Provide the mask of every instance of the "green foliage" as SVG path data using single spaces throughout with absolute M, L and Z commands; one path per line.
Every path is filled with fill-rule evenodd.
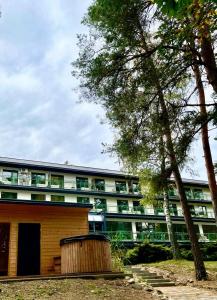
M 172 254 L 171 250 L 167 247 L 166 247 L 159 245 L 152 244 L 148 242 L 144 242 L 142 245 L 138 245 L 134 248 L 127 251 L 126 255 L 124 258 L 124 264 L 131 264 L 148 263 L 160 261 L 167 260 L 172 258 Z
M 205 243 L 201 245 L 201 249 L 203 256 L 204 261 L 216 261 L 217 259 L 217 243 Z M 180 247 L 181 253 L 182 258 L 187 259 L 185 260 L 193 261 L 193 256 L 189 245 L 185 246 L 182 246 Z
M 164 13 L 172 17 L 184 18 L 186 15 L 186 11 L 197 1 L 193 0 L 154 0 L 155 3 L 159 6 L 163 13 Z M 198 0 L 198 2 L 202 5 L 203 5 L 207 2 L 212 2 L 217 3 L 217 0 Z

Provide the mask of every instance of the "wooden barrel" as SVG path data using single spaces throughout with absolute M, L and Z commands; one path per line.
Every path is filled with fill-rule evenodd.
M 109 241 L 105 235 L 99 234 L 91 234 L 85 235 L 72 237 L 60 240 L 61 252 L 61 274 L 72 273 L 93 273 L 110 272 L 112 271 L 111 256 L 111 250 Z

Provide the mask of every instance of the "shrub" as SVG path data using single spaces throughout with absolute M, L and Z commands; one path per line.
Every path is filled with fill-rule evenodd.
M 204 261 L 216 261 L 217 259 L 217 243 L 205 243 L 201 245 L 201 249 Z M 189 245 L 181 246 L 180 249 L 182 258 L 186 259 L 187 260 L 193 260 L 193 256 Z
M 167 247 L 166 247 L 159 245 L 152 244 L 148 242 L 145 242 L 144 244 L 138 245 L 134 248 L 127 251 L 126 255 L 124 258 L 124 264 L 133 264 L 144 263 L 148 263 L 172 259 L 172 254 L 171 250 Z

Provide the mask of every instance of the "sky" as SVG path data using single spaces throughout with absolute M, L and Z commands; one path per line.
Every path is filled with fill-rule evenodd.
M 0 156 L 64 163 L 66 160 L 71 164 L 113 169 L 121 169 L 116 158 L 102 153 L 103 149 L 102 143 L 112 143 L 113 137 L 113 130 L 106 124 L 101 124 L 104 117 L 103 109 L 93 104 L 79 101 L 79 93 L 74 90 L 79 84 L 71 75 L 71 62 L 78 58 L 77 34 L 87 32 L 87 28 L 80 23 L 92 0 L 45 0 L 41 1 L 25 0 L 0 0 L 0 7 L 2 15 L 0 19 Z M 199 140 L 193 147 L 191 154 L 195 161 L 189 166 L 194 170 L 194 175 L 188 172 L 183 173 L 184 177 L 206 180 L 206 177 L 201 144 Z M 213 150 L 217 142 L 213 142 L 214 133 L 212 130 L 210 139 Z M 213 151 L 215 160 L 217 160 L 217 152 Z

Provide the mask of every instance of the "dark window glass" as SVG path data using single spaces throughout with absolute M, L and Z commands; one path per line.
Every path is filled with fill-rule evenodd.
M 44 194 L 31 194 L 31 200 L 40 201 L 45 201 L 46 199 L 46 195 Z
M 201 189 L 194 189 L 193 191 L 194 199 L 204 199 L 203 190 Z
M 4 199 L 17 199 L 17 193 L 9 192 L 1 192 L 1 198 Z
M 64 200 L 64 196 L 60 195 L 51 195 L 51 201 L 56 202 L 64 202 L 65 198 Z
M 177 205 L 176 204 L 170 203 L 169 206 L 170 211 L 171 215 L 176 216 L 178 215 Z
M 85 189 L 89 187 L 88 182 L 88 178 L 78 177 L 76 177 L 76 183 L 77 189 Z
M 121 193 L 122 192 L 126 192 L 127 191 L 126 182 L 116 181 L 115 183 L 116 187 L 116 191 Z
M 95 179 L 95 189 L 98 191 L 105 191 L 105 181 L 102 179 Z
M 193 197 L 193 196 L 192 192 L 190 188 L 184 188 L 187 199 L 192 199 Z
M 3 170 L 3 179 L 4 183 L 13 184 L 17 184 L 18 182 L 18 171 L 10 170 Z
M 134 202 L 133 200 L 133 208 L 134 212 L 137 212 L 144 213 L 144 206 L 141 205 L 139 201 L 135 200 Z
M 127 200 L 117 200 L 118 213 L 119 211 L 120 213 L 125 211 L 129 211 L 129 205 Z
M 88 197 L 77 197 L 77 203 L 88 204 L 90 203 L 90 201 Z
M 63 188 L 64 186 L 64 176 L 60 175 L 51 175 L 51 187 L 54 186 L 52 187 Z
M 132 185 L 133 194 L 134 193 L 139 193 L 140 191 L 139 183 L 137 183 L 133 182 Z
M 94 201 L 94 207 L 97 209 L 104 210 L 102 211 L 107 211 L 107 203 L 106 199 L 99 198 L 95 198 Z
M 31 176 L 31 183 L 32 185 L 45 184 L 46 180 L 46 175 L 42 173 L 32 173 Z

